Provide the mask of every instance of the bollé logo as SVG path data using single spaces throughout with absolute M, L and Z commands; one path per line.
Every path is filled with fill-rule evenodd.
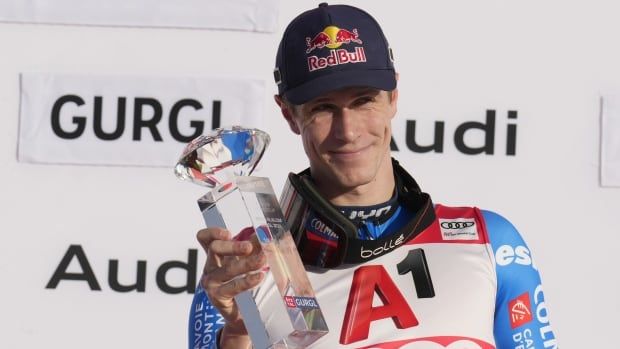
M 182 99 L 177 101 L 172 105 L 168 114 L 167 125 L 160 125 L 164 116 L 164 107 L 161 102 L 154 98 L 146 97 L 137 97 L 133 99 L 133 105 L 132 114 L 127 118 L 127 97 L 118 97 L 115 111 L 103 111 L 103 96 L 94 96 L 91 107 L 86 102 L 81 96 L 69 94 L 60 97 L 53 103 L 51 114 L 51 126 L 55 135 L 63 139 L 76 139 L 83 135 L 90 120 L 95 135 L 98 139 L 108 141 L 119 139 L 124 133 L 128 123 L 131 128 L 132 140 L 138 141 L 142 139 L 144 131 L 149 132 L 154 141 L 159 142 L 163 141 L 160 130 L 161 127 L 168 127 L 171 137 L 180 142 L 187 143 L 204 132 L 205 122 L 198 117 L 193 120 L 189 121 L 189 127 L 193 130 L 191 134 L 182 134 L 179 119 L 182 111 L 189 114 L 203 109 L 203 104 L 194 99 Z M 220 126 L 222 102 L 218 100 L 213 100 L 211 104 L 211 117 L 212 121 L 211 130 Z M 103 119 L 112 119 L 115 113 L 115 127 L 104 130 L 104 124 L 108 125 Z M 61 115 L 71 114 L 70 122 L 61 122 Z
M 360 257 L 364 259 L 380 255 L 386 252 L 394 249 L 400 245 L 404 242 L 404 235 L 402 234 L 396 239 L 390 239 L 389 242 L 385 242 L 383 246 L 380 246 L 371 251 L 371 249 L 365 250 L 363 246 L 361 248 Z
M 484 154 L 491 155 L 495 154 L 496 116 L 496 110 L 486 110 L 486 118 L 484 122 L 474 121 L 467 121 L 457 126 L 454 132 L 453 139 L 456 149 L 461 153 L 469 155 Z M 426 153 L 431 152 L 440 153 L 444 153 L 445 121 L 435 121 L 433 136 L 433 141 L 429 144 L 420 145 L 416 138 L 417 132 L 417 125 L 416 120 L 406 120 L 406 134 L 405 136 L 407 149 L 416 153 Z M 513 156 L 516 155 L 517 136 L 517 125 L 513 123 L 508 123 L 506 127 L 506 134 L 505 155 Z M 474 146 L 465 142 L 465 135 L 470 133 L 472 130 L 484 133 L 484 141 L 482 145 Z M 512 110 L 507 113 L 508 121 L 515 121 L 518 115 L 517 111 Z M 400 151 L 393 137 L 390 146 L 392 151 Z M 427 129 L 424 133 L 431 133 Z

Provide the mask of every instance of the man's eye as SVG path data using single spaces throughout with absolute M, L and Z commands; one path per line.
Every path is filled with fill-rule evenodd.
M 357 106 L 362 106 L 373 101 L 374 99 L 373 97 L 369 96 L 365 96 L 357 99 L 356 99 L 354 104 Z
M 333 109 L 333 106 L 328 104 L 321 104 L 314 106 L 311 110 L 312 113 L 320 112 L 325 111 L 329 111 Z

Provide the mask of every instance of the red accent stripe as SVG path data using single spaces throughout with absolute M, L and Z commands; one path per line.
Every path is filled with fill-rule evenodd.
M 328 245 L 332 247 L 336 247 L 337 245 L 337 241 L 326 239 L 321 237 L 321 236 L 314 233 L 308 230 L 306 230 L 306 235 L 308 239 L 317 242 Z

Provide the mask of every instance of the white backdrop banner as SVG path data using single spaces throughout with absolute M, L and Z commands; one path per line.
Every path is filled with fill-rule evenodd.
M 92 0 L 0 0 L 0 21 L 14 22 L 119 26 L 196 28 L 205 29 L 223 29 L 268 32 L 272 32 L 276 29 L 278 13 L 278 0 L 190 0 L 180 1 L 158 0 L 108 0 L 104 1 Z
M 21 78 L 21 97 L 18 160 L 24 162 L 105 165 L 170 166 L 174 164 L 186 143 L 199 135 L 217 127 L 238 124 L 250 127 L 258 127 L 263 119 L 264 81 L 211 78 L 158 78 L 144 77 L 59 75 L 42 73 L 22 73 Z
M 601 186 L 611 186 L 620 187 L 620 93 L 613 95 L 607 95 L 602 97 L 601 130 Z

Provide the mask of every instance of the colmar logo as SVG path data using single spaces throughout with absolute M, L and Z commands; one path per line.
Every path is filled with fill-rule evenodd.
M 349 63 L 353 63 L 366 62 L 366 55 L 363 47 L 355 47 L 353 52 L 343 49 L 338 49 L 344 44 L 356 43 L 361 45 L 363 43 L 359 36 L 357 29 L 348 30 L 334 26 L 328 26 L 321 32 L 312 37 L 306 37 L 306 53 L 310 54 L 313 50 L 322 49 L 326 47 L 330 49 L 328 56 L 321 57 L 314 55 L 308 57 L 308 67 L 309 71 L 319 70 L 331 66 Z
M 530 300 L 528 291 L 515 298 L 508 303 L 509 310 L 509 314 L 510 318 L 511 328 L 514 329 L 527 323 L 531 322 L 533 318 L 532 316 Z
M 557 349 L 558 345 L 553 332 L 549 323 L 548 311 L 544 298 L 542 287 L 542 285 L 538 285 L 534 292 L 534 302 L 536 306 L 535 312 L 537 321 L 543 325 L 539 330 L 539 335 L 543 341 L 544 348 L 548 348 Z
M 317 218 L 313 218 L 310 222 L 311 231 L 315 233 L 328 240 L 336 240 L 338 239 L 338 235 L 327 225 L 323 222 Z

